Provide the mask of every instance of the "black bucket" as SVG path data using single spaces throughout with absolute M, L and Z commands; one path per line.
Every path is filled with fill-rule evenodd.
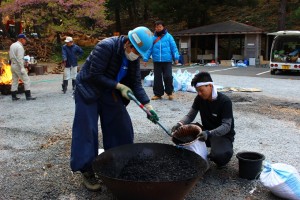
M 239 162 L 239 177 L 242 178 L 250 180 L 256 179 L 259 177 L 260 173 L 262 170 L 262 164 L 265 157 L 264 155 L 256 152 L 240 152 L 235 156 L 238 158 Z

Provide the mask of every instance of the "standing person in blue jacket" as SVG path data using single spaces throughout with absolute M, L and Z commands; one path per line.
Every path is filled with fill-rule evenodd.
M 153 90 L 154 96 L 150 99 L 155 100 L 161 99 L 165 92 L 167 94 L 169 101 L 174 99 L 173 91 L 174 91 L 173 83 L 172 68 L 172 61 L 174 60 L 177 65 L 179 58 L 179 53 L 175 42 L 173 37 L 167 30 L 164 25 L 164 21 L 155 21 L 155 33 L 153 39 L 153 47 L 149 50 L 144 58 L 145 66 L 151 55 L 153 60 L 154 66 L 154 79 Z
M 72 132 L 72 139 L 70 164 L 73 172 L 79 171 L 82 173 L 83 183 L 88 190 L 96 191 L 101 189 L 101 185 L 97 182 L 92 167 L 92 162 L 98 155 L 98 121 L 100 116 L 104 150 L 126 144 L 132 144 L 134 140 L 134 134 L 131 120 L 126 108 L 130 101 L 128 93 L 131 93 L 153 114 L 147 118 L 155 123 L 159 120 L 157 115 L 150 104 L 150 100 L 142 86 L 139 56 L 143 56 L 152 45 L 152 33 L 147 27 L 138 27 L 128 32 L 128 36 L 111 37 L 103 40 L 97 44 L 86 60 L 76 78 L 76 86 L 74 95 L 75 101 L 75 113 Z
M 64 68 L 64 72 L 62 88 L 64 93 L 66 93 L 69 79 L 72 79 L 72 83 L 73 91 L 75 88 L 75 81 L 77 74 L 78 62 L 78 58 L 82 56 L 83 55 L 83 51 L 78 45 L 74 44 L 73 39 L 72 37 L 66 37 L 66 41 L 65 39 L 66 44 L 62 46 L 62 55 Z

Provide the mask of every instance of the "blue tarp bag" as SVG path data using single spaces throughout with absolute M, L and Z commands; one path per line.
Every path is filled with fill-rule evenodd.
M 300 200 L 300 176 L 295 167 L 292 166 L 287 164 L 282 163 L 278 163 L 272 164 L 265 162 L 263 170 L 260 175 L 260 180 L 264 186 L 270 190 L 273 194 L 282 198 L 293 200 Z
M 239 60 L 236 64 L 237 67 L 247 67 L 247 66 L 244 62 L 240 60 L 240 62 Z

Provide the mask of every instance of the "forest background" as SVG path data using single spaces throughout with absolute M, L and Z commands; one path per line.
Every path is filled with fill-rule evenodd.
M 141 25 L 146 26 L 153 30 L 153 25 L 155 21 L 160 19 L 164 21 L 169 32 L 172 33 L 178 31 L 215 23 L 232 20 L 260 28 L 267 32 L 272 32 L 280 30 L 300 30 L 300 0 L 190 0 L 186 1 L 178 0 L 154 0 L 150 1 L 144 0 L 67 0 L 0 0 L 0 16 L 2 20 L 0 27 L 3 31 L 4 38 L 8 36 L 6 25 L 7 20 L 14 19 L 17 34 L 19 32 L 18 28 L 22 23 L 22 31 L 29 35 L 37 31 L 40 38 L 47 38 L 46 43 L 51 46 L 52 54 L 52 60 L 60 60 L 61 40 L 66 35 L 75 36 L 73 35 L 80 34 L 90 38 L 95 38 L 92 42 L 84 46 L 84 50 L 88 53 L 98 41 L 106 37 L 123 34 L 127 34 L 128 30 Z

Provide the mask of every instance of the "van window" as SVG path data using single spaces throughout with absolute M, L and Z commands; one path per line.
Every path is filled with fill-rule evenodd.
M 271 57 L 271 61 L 274 62 L 296 62 L 298 58 L 299 56 L 300 58 L 300 36 L 290 35 L 279 35 L 274 39 L 273 46 L 272 50 L 273 49 Z

